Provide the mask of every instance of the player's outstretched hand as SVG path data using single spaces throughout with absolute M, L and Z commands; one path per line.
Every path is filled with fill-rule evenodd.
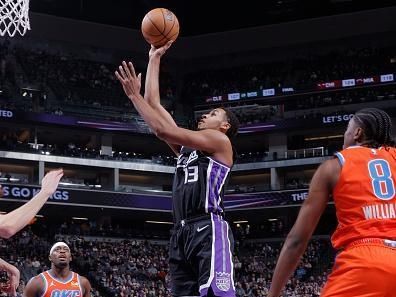
M 59 182 L 63 175 L 63 169 L 56 169 L 58 170 L 53 170 L 47 173 L 42 180 L 42 186 L 41 191 L 43 191 L 47 196 L 51 196 L 56 190 L 58 186 Z
M 151 44 L 151 48 L 149 52 L 149 58 L 157 57 L 158 58 L 162 57 L 165 53 L 170 47 L 174 41 L 172 40 L 171 40 L 161 47 L 157 48 L 156 48 L 152 45 Z
M 128 65 L 124 60 L 120 66 L 119 65 L 119 70 L 115 71 L 115 75 L 122 85 L 123 89 L 125 93 L 131 100 L 135 99 L 139 96 L 142 96 L 140 95 L 141 85 L 141 73 L 140 73 L 136 76 L 135 70 L 132 63 L 128 61 Z

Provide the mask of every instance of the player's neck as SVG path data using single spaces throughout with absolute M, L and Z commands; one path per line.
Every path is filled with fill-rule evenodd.
M 57 278 L 61 280 L 64 280 L 70 277 L 70 274 L 71 272 L 69 267 L 65 267 L 61 268 L 54 266 L 52 266 L 50 272 L 52 276 Z

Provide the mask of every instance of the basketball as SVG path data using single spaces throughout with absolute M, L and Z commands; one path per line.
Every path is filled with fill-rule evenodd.
M 171 40 L 176 40 L 179 34 L 179 23 L 177 18 L 174 13 L 167 9 L 163 8 L 155 8 L 146 14 L 142 21 L 141 28 L 142 33 L 146 41 L 150 44 L 157 48 L 162 46 Z

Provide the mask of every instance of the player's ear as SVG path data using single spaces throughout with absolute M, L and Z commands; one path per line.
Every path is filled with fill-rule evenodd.
M 222 130 L 223 131 L 225 131 L 223 132 L 229 131 L 227 130 L 231 128 L 231 124 L 229 122 L 225 121 L 223 121 L 220 127 Z
M 362 142 L 363 141 L 365 136 L 364 135 L 364 131 L 361 127 L 357 127 L 355 130 L 354 135 L 354 140 L 358 142 Z

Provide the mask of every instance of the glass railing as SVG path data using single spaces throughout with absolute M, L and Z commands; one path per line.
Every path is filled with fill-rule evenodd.
M 288 150 L 284 152 L 284 159 L 294 159 L 301 158 L 318 157 L 322 157 L 326 155 L 328 155 L 327 151 L 328 150 L 323 147 L 318 147 L 314 148 L 309 148 L 293 150 Z
M 327 148 L 323 147 L 317 147 L 313 148 L 308 148 L 293 150 L 288 150 L 281 152 L 271 152 L 273 153 L 265 152 L 246 152 L 238 154 L 237 161 L 240 164 L 260 162 L 265 162 L 279 160 L 297 159 L 317 157 L 321 157 L 328 156 L 329 152 Z

